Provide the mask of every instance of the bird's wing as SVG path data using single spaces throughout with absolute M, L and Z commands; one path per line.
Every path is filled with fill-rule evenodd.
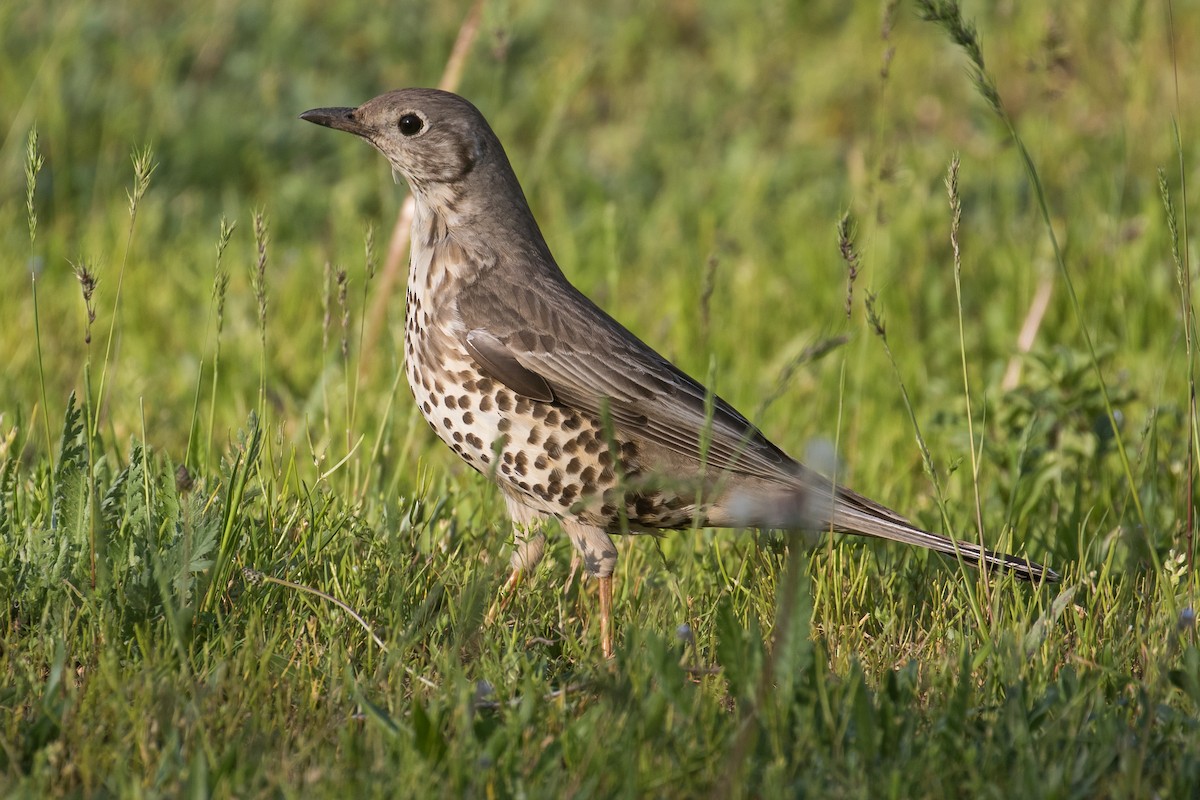
M 465 338 L 466 349 L 483 370 L 519 395 L 543 402 L 554 402 L 554 394 L 547 381 L 540 375 L 524 366 L 508 347 L 489 331 L 476 328 L 468 331 Z
M 734 408 L 651 349 L 562 278 L 545 278 L 535 285 L 514 286 L 482 280 L 465 287 L 457 297 L 458 310 L 465 329 L 465 343 L 483 369 L 516 393 L 544 401 L 547 388 L 556 402 L 601 417 L 607 414 L 617 430 L 626 430 L 682 456 L 714 468 L 779 481 L 795 477 L 798 466 Z

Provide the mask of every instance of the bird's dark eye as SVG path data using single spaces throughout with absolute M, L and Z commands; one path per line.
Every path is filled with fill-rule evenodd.
M 406 113 L 400 117 L 398 124 L 398 128 L 401 134 L 407 137 L 413 136 L 419 133 L 424 127 L 424 120 L 418 115 L 414 113 Z

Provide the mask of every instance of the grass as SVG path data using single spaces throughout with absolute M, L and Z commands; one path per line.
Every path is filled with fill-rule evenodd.
M 66 0 L 53 6 L 0 5 L 0 220 L 0 353 L 0 599 L 0 794 L 7 796 L 615 796 L 1192 796 L 1200 785 L 1200 671 L 1191 549 L 1198 448 L 1187 184 L 1194 184 L 1195 76 L 1196 9 L 1130 2 L 1088 9 L 968 8 L 975 32 L 949 4 L 666 5 L 585 11 L 543 1 L 487 5 L 459 85 L 500 133 L 558 261 L 576 284 L 690 373 L 705 377 L 788 451 L 838 468 L 840 478 L 928 526 L 1047 562 L 1065 575 L 1061 586 L 1026 587 L 898 546 L 767 533 L 706 531 L 618 542 L 616 663 L 599 659 L 593 585 L 567 574 L 571 548 L 562 536 L 495 626 L 482 621 L 505 575 L 508 531 L 501 497 L 429 436 L 399 377 L 401 314 L 379 271 L 403 193 L 370 149 L 296 121 L 305 108 L 358 103 L 392 86 L 437 83 L 469 5 L 219 4 L 187 11 L 149 0 L 102 7 Z M 368 316 L 378 302 L 389 312 L 374 349 Z

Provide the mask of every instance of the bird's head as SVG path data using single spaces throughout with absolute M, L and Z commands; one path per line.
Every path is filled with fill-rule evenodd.
M 480 112 L 471 103 L 452 93 L 431 89 L 401 89 L 383 94 L 355 108 L 338 107 L 312 109 L 300 115 L 301 119 L 360 136 L 377 148 L 389 161 L 394 171 L 404 177 L 416 193 L 439 184 L 456 184 L 502 152 L 498 141 Z

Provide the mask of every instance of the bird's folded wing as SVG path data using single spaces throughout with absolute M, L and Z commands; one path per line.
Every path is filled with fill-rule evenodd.
M 554 402 L 554 395 L 547 381 L 540 375 L 524 367 L 506 345 L 488 331 L 480 329 L 468 330 L 465 341 L 466 349 L 484 371 L 519 395 L 543 402 Z
M 617 430 L 626 430 L 685 457 L 717 469 L 761 477 L 776 481 L 794 479 L 799 466 L 770 442 L 738 411 L 667 361 L 564 281 L 532 292 L 501 292 L 477 283 L 460 293 L 457 306 L 466 330 L 464 343 L 485 371 L 518 394 L 545 401 L 547 386 L 555 402 L 610 420 Z

